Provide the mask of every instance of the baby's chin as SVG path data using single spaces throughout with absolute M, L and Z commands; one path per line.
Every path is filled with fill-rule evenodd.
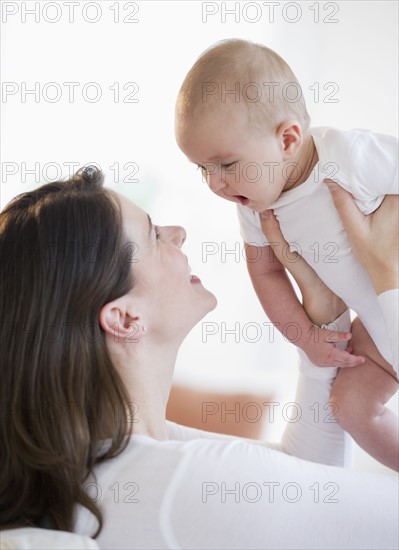
M 249 201 L 248 206 L 250 208 L 255 212 L 260 213 L 265 211 L 266 210 L 271 208 L 271 205 L 269 205 L 266 203 L 261 204 L 263 203 Z

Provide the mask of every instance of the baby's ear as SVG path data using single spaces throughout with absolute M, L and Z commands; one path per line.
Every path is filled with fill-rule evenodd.
M 288 120 L 282 123 L 279 127 L 277 131 L 278 138 L 282 145 L 284 155 L 286 159 L 296 156 L 302 143 L 302 130 L 301 126 L 296 121 Z

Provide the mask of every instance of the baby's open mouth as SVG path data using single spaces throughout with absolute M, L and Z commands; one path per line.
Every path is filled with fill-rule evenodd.
M 248 204 L 249 200 L 247 197 L 240 195 L 234 195 L 234 197 L 238 199 L 241 203 L 241 204 L 246 205 Z

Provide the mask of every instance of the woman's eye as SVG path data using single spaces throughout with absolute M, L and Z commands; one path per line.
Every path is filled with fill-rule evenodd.
M 159 227 L 158 226 L 154 226 L 154 227 L 155 234 L 157 241 L 160 237 Z
M 231 162 L 233 163 L 226 164 L 222 164 L 221 167 L 225 169 L 228 169 L 234 166 L 235 164 L 235 162 Z

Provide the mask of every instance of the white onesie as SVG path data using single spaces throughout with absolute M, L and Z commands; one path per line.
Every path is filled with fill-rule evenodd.
M 321 279 L 357 313 L 383 356 L 391 365 L 394 361 L 387 336 L 387 327 L 368 273 L 353 254 L 348 238 L 327 186 L 323 181 L 327 179 L 333 179 L 354 196 L 357 206 L 366 215 L 378 209 L 386 194 L 398 194 L 398 141 L 394 137 L 373 133 L 367 130 L 342 131 L 325 127 L 310 129 L 320 159 L 308 179 L 296 188 L 282 193 L 275 203 L 271 205 L 280 224 L 282 233 L 290 245 L 290 250 L 299 252 L 314 269 Z M 262 231 L 259 214 L 240 204 L 237 205 L 241 236 L 246 243 L 256 246 L 265 246 L 269 244 Z

